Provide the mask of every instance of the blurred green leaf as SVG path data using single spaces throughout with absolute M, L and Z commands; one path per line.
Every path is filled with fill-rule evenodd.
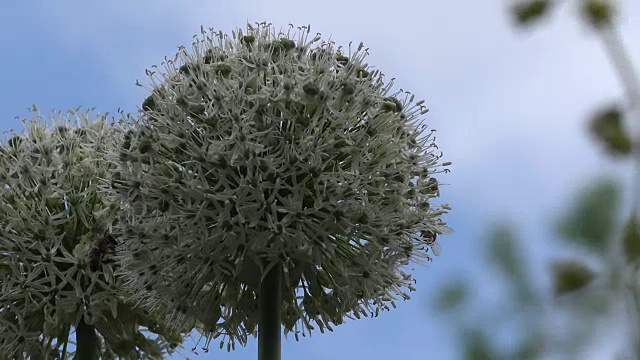
M 623 243 L 624 249 L 624 253 L 626 258 L 629 263 L 637 261 L 640 257 L 640 232 L 638 228 L 639 224 L 638 222 L 637 213 L 634 211 L 632 214 L 625 227 Z
M 524 2 L 522 1 L 512 7 L 512 13 L 518 25 L 529 25 L 542 18 L 548 11 L 550 7 L 550 0 L 533 0 Z
M 439 310 L 444 311 L 452 311 L 458 309 L 464 302 L 468 296 L 469 288 L 468 283 L 459 278 L 449 282 L 439 291 L 436 303 Z
M 609 239 L 616 224 L 616 219 L 619 201 L 620 191 L 619 185 L 611 180 L 606 180 L 602 179 L 592 184 L 581 192 L 577 200 L 565 215 L 561 217 L 557 225 L 558 232 L 566 239 L 584 248 L 593 252 L 600 253 L 606 250 Z
M 597 140 L 602 143 L 610 154 L 616 156 L 621 156 L 628 155 L 631 151 L 631 142 L 622 125 L 623 117 L 623 113 L 619 106 L 613 105 L 602 109 L 594 114 L 590 123 L 590 130 Z
M 506 276 L 514 298 L 513 300 L 522 305 L 530 305 L 538 299 L 532 286 L 533 286 L 526 272 L 526 260 L 520 247 L 513 228 L 505 224 L 495 226 L 487 242 L 488 249 L 488 260 L 501 272 Z
M 542 352 L 542 347 L 540 343 L 533 338 L 527 338 L 516 348 L 515 352 L 510 355 L 508 359 L 521 360 L 533 360 L 541 358 Z
M 487 242 L 488 249 L 487 249 L 489 261 L 497 267 L 502 272 L 509 277 L 515 280 L 520 280 L 524 277 L 523 260 L 518 248 L 514 230 L 509 225 L 497 225 L 492 231 Z
M 586 1 L 582 1 L 582 7 L 581 12 L 584 20 L 588 22 L 593 27 L 598 29 L 612 25 L 615 9 L 611 0 L 588 0 Z
M 595 277 L 595 273 L 586 265 L 579 261 L 575 260 L 565 260 L 555 262 L 552 266 L 553 279 L 554 283 L 554 291 L 557 296 L 561 296 L 581 289 L 588 285 Z
M 480 329 L 471 329 L 466 331 L 464 336 L 465 350 L 464 359 L 469 360 L 494 360 L 499 358 L 498 354 L 491 344 L 488 336 L 486 332 Z

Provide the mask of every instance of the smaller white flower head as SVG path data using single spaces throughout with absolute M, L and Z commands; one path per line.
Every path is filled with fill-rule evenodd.
M 138 323 L 152 324 L 156 321 L 128 305 L 118 293 L 121 281 L 115 277 L 112 264 L 108 262 L 110 243 L 102 245 L 97 242 L 110 228 L 118 210 L 116 206 L 98 193 L 98 179 L 107 177 L 113 166 L 104 159 L 105 149 L 114 145 L 119 135 L 118 128 L 108 124 L 106 115 L 97 117 L 96 121 L 89 121 L 90 115 L 77 109 L 66 114 L 56 113 L 48 120 L 37 113 L 30 119 L 23 119 L 24 131 L 8 133 L 0 148 L 0 358 L 53 358 L 53 352 L 60 351 L 69 334 L 69 329 L 82 318 L 89 324 L 94 325 L 109 348 L 121 354 L 138 345 L 149 348 L 150 343 L 139 340 Z

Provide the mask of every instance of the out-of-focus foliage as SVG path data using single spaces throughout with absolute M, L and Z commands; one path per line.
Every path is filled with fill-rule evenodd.
M 623 118 L 623 113 L 619 106 L 614 105 L 603 109 L 595 113 L 591 120 L 590 129 L 595 138 L 604 145 L 605 149 L 612 155 L 621 156 L 630 154 L 631 150 L 631 142 L 629 137 L 624 130 L 622 126 Z
M 620 196 L 620 188 L 611 180 L 602 179 L 590 184 L 578 197 L 566 213 L 558 220 L 557 230 L 566 240 L 595 253 L 601 253 L 607 249 L 616 224 L 615 219 L 619 216 L 618 212 Z
M 518 236 L 514 228 L 505 224 L 500 224 L 493 227 L 485 239 L 487 266 L 493 273 L 494 285 L 503 290 L 500 294 L 500 301 L 479 309 L 473 300 L 481 289 L 470 281 L 458 278 L 448 282 L 438 293 L 435 304 L 451 321 L 457 329 L 465 359 L 507 359 L 511 360 L 538 359 L 551 355 L 576 356 L 594 337 L 594 328 L 611 313 L 613 293 L 609 290 L 613 287 L 606 271 L 595 272 L 587 259 L 576 258 L 553 261 L 551 268 L 551 288 L 540 288 L 534 280 L 536 276 L 527 260 L 523 239 Z M 544 326 L 553 317 L 564 317 L 573 320 L 565 327 L 550 331 Z M 516 339 L 505 347 L 497 334 L 514 327 L 519 330 L 511 332 Z M 572 234 L 581 232 L 582 222 L 566 222 L 564 229 Z M 575 246 L 584 253 L 593 252 L 593 245 L 588 242 L 574 242 Z M 581 190 L 580 197 L 590 197 L 597 188 Z M 612 228 L 616 221 L 615 217 L 607 217 L 611 222 L 602 224 Z M 615 183 L 609 183 L 614 192 L 620 191 Z M 606 262 L 601 260 L 599 268 L 606 267 Z M 601 286 L 588 286 L 598 280 Z M 573 213 L 573 208 L 569 207 L 567 213 Z
M 549 14 L 553 7 L 559 3 L 559 0 L 517 0 L 511 8 L 511 15 L 517 26 L 529 26 L 539 22 Z M 610 0 L 578 0 L 580 15 L 585 22 L 595 29 L 602 29 L 612 25 L 616 14 L 616 9 Z
M 466 300 L 469 296 L 469 290 L 467 282 L 466 282 L 461 279 L 457 279 L 449 282 L 439 291 L 436 303 L 440 311 L 449 311 L 458 309 L 465 304 Z
M 554 286 L 554 291 L 557 296 L 561 296 L 581 289 L 587 286 L 595 277 L 595 273 L 586 265 L 580 261 L 576 260 L 565 260 L 555 262 L 552 267 Z
M 542 300 L 544 296 L 537 291 L 532 280 L 525 254 L 513 228 L 505 224 L 494 226 L 485 240 L 487 260 L 496 273 L 495 280 L 505 279 L 506 294 L 501 294 L 501 302 L 495 304 L 495 308 L 478 309 L 473 301 L 476 288 L 470 281 L 460 278 L 448 282 L 438 293 L 436 305 L 456 326 L 459 337 L 463 359 L 471 360 L 478 359 L 507 359 L 511 360 L 536 359 L 545 347 L 541 335 L 543 331 L 542 324 L 538 318 L 542 310 Z M 521 336 L 508 346 L 499 343 L 496 334 L 513 324 L 528 331 L 522 331 Z
M 478 328 L 470 329 L 465 331 L 465 336 L 463 336 L 465 343 L 465 359 L 472 360 L 478 360 L 495 359 L 498 357 L 496 351 L 491 343 L 487 333 Z
M 522 280 L 525 275 L 522 266 L 522 260 L 515 243 L 515 235 L 512 229 L 504 225 L 500 225 L 494 229 L 488 241 L 489 249 L 488 256 L 490 260 L 495 266 L 512 280 Z
M 549 10 L 551 6 L 551 1 L 547 0 L 535 0 L 531 1 L 520 1 L 515 4 L 512 8 L 513 17 L 518 25 L 529 25 L 541 19 Z
M 640 257 L 640 234 L 637 214 L 634 213 L 628 221 L 625 228 L 623 245 L 624 247 L 624 253 L 628 262 L 633 263 L 637 261 Z
M 581 8 L 582 16 L 585 21 L 595 28 L 604 28 L 612 25 L 615 13 L 615 9 L 610 0 L 589 0 L 580 2 Z
M 626 331 L 629 335 L 628 344 L 635 348 L 631 358 L 640 358 L 640 287 L 637 279 L 640 274 L 640 234 L 637 203 L 630 215 L 623 213 L 623 190 L 615 178 L 596 178 L 585 182 L 585 187 L 579 190 L 574 202 L 568 206 L 555 222 L 558 251 L 577 251 L 576 255 L 553 260 L 549 269 L 550 284 L 545 288 L 534 286 L 534 275 L 528 267 L 524 244 L 511 228 L 503 225 L 495 227 L 487 238 L 488 260 L 496 274 L 491 279 L 504 280 L 498 287 L 501 301 L 489 304 L 474 303 L 476 290 L 470 281 L 456 280 L 443 288 L 437 302 L 439 309 L 450 318 L 460 337 L 462 359 L 504 359 L 581 358 L 601 333 L 610 334 L 613 329 L 603 326 L 621 320 L 616 306 L 631 298 L 633 304 L 625 314 L 635 331 Z M 593 114 L 588 124 L 591 135 L 605 148 L 608 155 L 627 159 L 632 153 L 632 139 L 624 125 L 630 107 L 637 103 L 638 94 L 633 93 L 638 86 L 631 65 L 627 62 L 623 47 L 614 31 L 617 9 L 611 0 L 576 0 L 579 18 L 597 35 L 601 36 L 628 92 L 627 99 L 629 103 L 605 107 Z M 510 12 L 516 26 L 527 28 L 542 21 L 560 1 L 517 1 Z M 506 346 L 499 332 L 507 328 L 512 342 Z M 640 177 L 631 192 L 640 191 Z M 571 245 L 569 250 L 562 246 Z
M 488 239 L 487 247 L 488 245 L 487 257 L 490 263 L 510 281 L 512 295 L 517 302 L 524 304 L 528 304 L 536 298 L 532 295 L 533 290 L 530 278 L 525 267 L 526 261 L 525 256 L 522 251 L 518 246 L 517 237 L 513 228 L 504 224 L 500 224 L 493 229 Z

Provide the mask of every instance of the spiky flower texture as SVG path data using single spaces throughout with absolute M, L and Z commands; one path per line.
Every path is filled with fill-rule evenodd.
M 112 156 L 119 166 L 110 184 L 125 204 L 127 217 L 118 254 L 131 287 L 143 291 L 142 304 L 167 315 L 178 327 L 198 325 L 207 335 L 206 348 L 212 338 L 223 337 L 221 344 L 233 349 L 235 341 L 244 345 L 258 323 L 258 290 L 261 277 L 276 262 L 283 266 L 283 325 L 286 333 L 304 334 L 341 324 L 345 317 L 375 316 L 414 289 L 414 278 L 402 270 L 412 262 L 426 257 L 446 227 L 441 217 L 449 207 L 432 205 L 431 199 L 440 195 L 435 174 L 447 170 L 433 141 L 433 135 L 420 120 L 427 109 L 409 93 L 392 90 L 393 81 L 385 83 L 382 74 L 364 63 L 368 51 L 362 47 L 343 49 L 310 34 L 308 26 L 276 32 L 270 24 L 262 23 L 233 31 L 231 36 L 211 30 L 196 38 L 191 51 L 182 47 L 174 60 L 169 59 L 149 73 L 153 85 L 120 150 Z
M 105 352 L 103 358 L 115 358 L 115 354 L 129 358 L 132 351 L 138 350 L 157 357 L 161 356 L 162 347 L 139 332 L 139 325 L 154 326 L 154 320 L 124 301 L 119 280 L 114 275 L 113 265 L 108 262 L 110 242 L 100 243 L 112 224 L 118 209 L 98 193 L 98 179 L 106 177 L 111 168 L 104 158 L 104 150 L 117 142 L 117 128 L 109 125 L 106 116 L 98 116 L 95 122 L 89 120 L 89 113 L 71 110 L 68 114 L 57 113 L 48 120 L 37 113 L 30 119 L 23 119 L 24 132 L 10 132 L 0 148 L 0 358 L 53 358 L 64 357 L 70 330 L 81 321 L 95 328 L 105 342 L 101 347 Z

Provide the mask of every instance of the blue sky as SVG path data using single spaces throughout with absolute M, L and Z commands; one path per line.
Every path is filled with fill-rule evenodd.
M 415 270 L 419 288 L 411 301 L 399 305 L 398 309 L 374 319 L 351 321 L 330 333 L 283 344 L 283 359 L 456 359 L 458 355 L 450 327 L 439 319 L 428 299 L 441 285 L 457 273 L 476 281 L 482 289 L 479 301 L 491 301 L 496 287 L 481 263 L 483 233 L 493 221 L 505 219 L 516 223 L 543 286 L 546 263 L 560 252 L 551 243 L 550 222 L 577 185 L 583 185 L 595 174 L 605 171 L 617 171 L 623 178 L 629 173 L 623 163 L 611 163 L 591 144 L 583 123 L 595 108 L 621 98 L 621 88 L 599 42 L 575 19 L 573 2 L 569 2 L 535 32 L 515 31 L 506 13 L 507 0 L 466 1 L 359 1 L 325 0 L 321 2 L 237 0 L 227 2 L 194 0 L 86 1 L 3 0 L 0 6 L 0 67 L 3 73 L 0 85 L 0 127 L 2 131 L 21 126 L 14 116 L 27 116 L 29 106 L 36 103 L 42 112 L 81 106 L 97 108 L 101 112 L 134 111 L 145 97 L 144 90 L 134 85 L 136 79 L 145 81 L 144 69 L 174 55 L 178 45 L 188 45 L 202 25 L 228 31 L 249 21 L 269 21 L 279 26 L 306 25 L 341 44 L 363 41 L 370 49 L 369 63 L 396 79 L 396 84 L 424 99 L 431 110 L 426 119 L 438 132 L 438 144 L 453 165 L 443 181 L 451 185 L 443 188 L 443 200 L 455 208 L 447 219 L 455 233 L 442 239 L 442 255 L 429 265 Z M 623 17 L 621 32 L 637 64 L 640 58 L 640 20 Z M 230 354 L 216 351 L 190 358 L 256 359 L 256 345 L 253 341 L 248 347 Z M 640 4 L 628 0 L 619 2 L 627 14 L 640 14 Z M 595 359 L 607 355 L 592 352 Z

